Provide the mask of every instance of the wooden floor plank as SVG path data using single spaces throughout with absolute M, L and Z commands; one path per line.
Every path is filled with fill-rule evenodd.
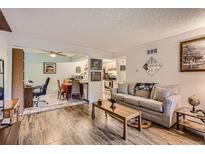
M 122 123 L 108 116 L 105 120 L 105 114 L 100 110 L 96 108 L 96 116 L 95 120 L 91 119 L 91 106 L 87 104 L 82 105 L 77 105 L 51 111 L 45 112 L 29 115 L 24 116 L 22 120 L 19 139 L 19 144 L 85 144 L 93 144 L 91 145 L 100 144 L 135 144 L 139 145 L 160 144 L 162 145 L 167 144 L 203 144 L 203 137 L 201 136 L 195 135 L 189 132 L 185 132 L 179 131 L 173 128 L 169 129 L 163 127 L 153 123 L 153 126 L 147 129 L 144 129 L 140 132 L 134 128 L 128 127 L 128 140 L 126 141 L 122 140 L 123 125 Z

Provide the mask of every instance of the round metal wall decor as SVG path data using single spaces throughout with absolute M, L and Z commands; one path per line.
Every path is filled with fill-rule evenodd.
M 152 76 L 156 74 L 162 66 L 155 58 L 151 57 L 150 58 L 145 64 L 143 67 L 146 71 L 148 74 Z

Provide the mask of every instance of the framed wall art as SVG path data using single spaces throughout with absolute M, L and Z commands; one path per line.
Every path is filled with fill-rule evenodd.
M 44 62 L 43 65 L 43 70 L 44 74 L 56 74 L 56 63 L 50 62 Z
M 81 73 L 81 68 L 82 67 L 78 66 L 76 68 L 76 73 Z
M 97 72 L 93 71 L 91 73 L 91 81 L 101 81 L 101 72 Z
M 183 72 L 200 71 L 205 71 L 205 37 L 200 38 L 187 41 L 181 42 L 180 45 L 180 71 Z
M 120 71 L 126 71 L 126 65 L 120 65 Z
M 92 70 L 102 70 L 102 59 L 90 59 L 91 64 L 90 62 L 91 65 L 90 68 Z
M 0 59 L 0 74 L 3 74 L 4 72 L 4 68 L 3 70 L 4 66 L 4 61 Z

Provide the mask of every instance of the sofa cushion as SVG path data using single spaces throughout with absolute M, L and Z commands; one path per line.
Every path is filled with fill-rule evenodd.
M 163 102 L 158 101 L 150 99 L 143 98 L 145 99 L 143 101 L 142 99 L 139 103 L 139 106 L 142 107 L 155 111 L 160 112 L 162 113 L 163 111 Z
M 169 89 L 159 87 L 155 87 L 153 99 L 159 101 L 164 102 L 166 98 L 172 95 L 173 95 L 172 91 Z
M 132 105 L 139 106 L 139 101 L 140 99 L 136 96 L 128 95 L 124 97 L 124 102 Z
M 128 94 L 129 94 L 134 96 L 135 94 L 135 87 L 136 83 L 129 83 L 128 86 Z
M 128 84 L 126 83 L 121 83 L 123 84 L 118 84 L 118 93 L 124 94 L 128 94 Z

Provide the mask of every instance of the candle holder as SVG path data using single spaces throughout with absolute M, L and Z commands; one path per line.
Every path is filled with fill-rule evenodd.
M 110 108 L 114 110 L 115 108 L 116 110 L 116 105 L 114 104 L 118 101 L 117 100 L 112 98 L 109 100 L 111 103 L 111 104 Z
M 101 106 L 102 104 L 102 100 L 100 99 L 99 98 L 97 104 Z

